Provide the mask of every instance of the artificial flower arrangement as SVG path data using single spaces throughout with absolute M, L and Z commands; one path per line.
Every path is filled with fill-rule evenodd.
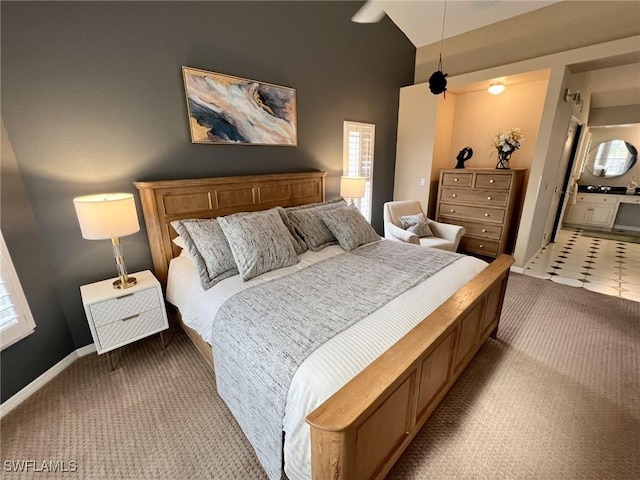
M 492 146 L 497 149 L 499 160 L 496 166 L 497 169 L 508 169 L 509 167 L 508 162 L 512 154 L 521 147 L 524 141 L 524 136 L 519 128 L 516 127 L 506 132 L 500 133 L 493 138 Z

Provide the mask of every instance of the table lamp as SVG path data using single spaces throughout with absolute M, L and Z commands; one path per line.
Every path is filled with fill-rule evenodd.
M 93 240 L 111 239 L 118 272 L 118 279 L 112 283 L 115 289 L 126 289 L 136 284 L 136 278 L 128 277 L 119 238 L 138 232 L 140 228 L 134 199 L 133 195 L 128 193 L 109 193 L 83 196 L 74 198 L 74 203 L 83 238 Z
M 367 177 L 360 177 L 342 176 L 341 179 L 340 189 L 340 193 L 341 197 L 350 199 L 350 205 L 354 204 L 354 199 L 364 197 L 365 193 L 365 189 Z

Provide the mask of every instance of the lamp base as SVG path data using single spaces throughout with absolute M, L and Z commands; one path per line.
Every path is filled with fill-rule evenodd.
M 135 277 L 127 277 L 124 281 L 121 277 L 113 282 L 113 288 L 116 289 L 124 289 L 129 288 L 137 284 L 137 281 Z

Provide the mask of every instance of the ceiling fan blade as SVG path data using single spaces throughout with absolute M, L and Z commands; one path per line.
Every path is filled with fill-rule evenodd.
M 358 11 L 351 19 L 353 22 L 360 23 L 376 23 L 380 21 L 384 16 L 385 12 L 381 4 L 375 0 L 368 0 Z

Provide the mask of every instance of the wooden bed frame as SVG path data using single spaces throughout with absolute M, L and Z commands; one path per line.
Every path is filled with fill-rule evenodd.
M 387 473 L 488 337 L 496 335 L 512 257 L 501 255 L 395 344 L 305 418 L 311 428 L 312 474 L 315 480 L 343 480 L 382 479 Z M 281 206 L 291 206 L 324 201 L 325 172 L 297 173 L 146 182 L 135 182 L 140 194 L 155 271 L 162 285 L 166 286 L 169 261 L 181 251 L 171 241 L 177 235 L 169 223 L 174 220 L 188 218 L 210 218 L 245 211 L 255 211 Z M 183 328 L 198 350 L 213 368 L 212 348 L 196 332 L 180 322 Z

